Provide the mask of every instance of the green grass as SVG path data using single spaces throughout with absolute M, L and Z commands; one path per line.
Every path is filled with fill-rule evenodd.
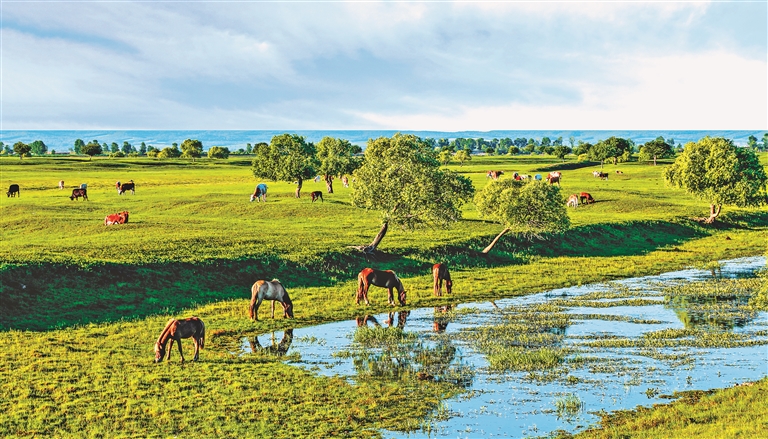
M 0 186 L 20 184 L 21 197 L 0 199 L 0 300 L 0 436 L 112 437 L 117 436 L 165 437 L 173 435 L 303 437 L 333 436 L 378 437 L 380 427 L 408 431 L 422 428 L 428 414 L 440 410 L 442 399 L 463 390 L 461 376 L 438 383 L 417 379 L 411 370 L 392 379 L 363 379 L 356 382 L 321 377 L 264 355 L 235 356 L 229 353 L 243 336 L 387 311 L 383 291 L 371 291 L 372 307 L 354 306 L 356 272 L 366 266 L 395 270 L 404 278 L 410 308 L 522 295 L 557 287 L 656 273 L 726 258 L 760 254 L 766 249 L 768 209 L 725 209 L 724 223 L 706 228 L 688 218 L 703 215 L 707 205 L 661 183 L 661 167 L 622 163 L 606 182 L 592 177 L 594 168 L 543 157 L 485 157 L 452 168 L 470 177 L 478 189 L 484 186 L 488 168 L 532 174 L 563 168 L 563 193 L 590 192 L 598 202 L 569 211 L 574 227 L 564 234 L 533 241 L 507 236 L 487 256 L 480 252 L 502 228 L 480 218 L 471 204 L 464 208 L 465 219 L 449 230 L 389 231 L 380 248 L 387 254 L 377 261 L 368 260 L 348 248 L 370 242 L 380 227 L 380 215 L 351 207 L 348 189 L 337 184 L 322 204 L 293 198 L 293 184 L 269 182 L 268 204 L 247 202 L 256 183 L 245 160 L 209 161 L 133 159 L 0 159 Z M 153 364 L 152 344 L 168 317 L 194 314 L 204 319 L 210 337 L 198 364 Z M 281 318 L 252 322 L 245 318 L 251 283 L 260 278 L 280 278 L 294 301 L 296 319 L 289 322 Z M 429 269 L 435 261 L 448 262 L 455 284 L 452 297 L 433 298 Z M 56 185 L 63 178 L 69 187 L 88 182 L 90 201 L 71 201 Z M 532 370 L 563 358 L 543 352 L 540 359 L 509 358 L 509 364 L 533 364 Z M 105 215 L 124 210 L 131 212 L 129 224 L 104 227 Z M 437 373 L 426 360 L 450 353 L 423 351 L 415 360 L 426 373 Z M 135 180 L 136 195 L 117 196 L 113 182 Z M 303 191 L 324 190 L 324 183 L 307 182 Z

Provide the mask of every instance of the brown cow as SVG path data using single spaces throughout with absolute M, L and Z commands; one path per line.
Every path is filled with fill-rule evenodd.
M 549 172 L 546 178 L 550 185 L 557 184 L 560 186 L 561 173 L 557 171 L 553 172 Z
M 70 197 L 71 200 L 80 199 L 78 198 L 83 197 L 84 200 L 88 200 L 87 191 L 87 189 L 83 188 L 76 188 L 72 190 L 72 194 Z
M 129 214 L 128 210 L 114 214 L 106 215 L 104 223 L 105 225 L 120 224 L 124 224 L 128 222 Z
M 590 204 L 595 202 L 594 198 L 588 193 L 584 192 L 580 192 L 579 198 L 582 204 L 587 203 L 585 204 Z
M 322 191 L 314 191 L 310 193 L 311 201 L 315 203 L 316 199 L 320 199 L 322 203 L 323 201 L 324 203 Z

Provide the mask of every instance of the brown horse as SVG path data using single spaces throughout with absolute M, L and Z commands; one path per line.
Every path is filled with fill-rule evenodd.
M 444 279 L 446 283 L 446 293 L 451 295 L 452 289 L 452 281 L 448 270 L 446 264 L 438 263 L 433 266 L 432 270 L 434 282 L 433 284 L 435 296 L 442 296 L 442 285 Z
M 382 287 L 388 289 L 388 302 L 390 306 L 395 306 L 393 294 L 393 289 L 397 288 L 400 305 L 405 306 L 406 302 L 406 292 L 401 281 L 393 271 L 389 270 L 383 271 L 370 268 L 365 268 L 359 273 L 358 280 L 358 287 L 356 297 L 356 304 L 359 304 L 361 299 L 364 299 L 366 305 L 369 305 L 368 294 L 368 290 L 371 285 Z
M 313 203 L 318 199 L 320 199 L 322 203 L 323 201 L 324 203 L 322 191 L 314 191 L 310 193 L 311 201 Z
M 284 309 L 284 317 L 289 318 L 293 318 L 292 302 L 287 292 L 277 278 L 271 281 L 259 280 L 254 283 L 251 290 L 252 296 L 249 311 L 250 318 L 254 320 L 258 320 L 258 309 L 263 300 L 271 300 L 272 304 L 271 308 L 272 314 L 272 318 L 274 318 L 275 301 L 280 302 Z
M 171 344 L 167 351 L 167 358 L 170 362 L 171 353 L 174 341 L 178 343 L 178 348 L 182 363 L 185 361 L 182 350 L 182 346 L 181 339 L 192 337 L 195 345 L 195 353 L 193 361 L 197 361 L 199 357 L 199 350 L 204 348 L 205 334 L 205 327 L 203 321 L 196 317 L 189 317 L 191 318 L 181 320 L 171 319 L 166 325 L 155 344 L 155 363 L 162 362 L 166 352 L 166 344 L 170 340 Z

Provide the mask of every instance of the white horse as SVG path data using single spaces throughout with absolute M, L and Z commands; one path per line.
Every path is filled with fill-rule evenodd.
M 275 301 L 280 302 L 284 309 L 284 317 L 289 318 L 293 318 L 292 302 L 286 290 L 276 278 L 271 281 L 259 280 L 255 282 L 251 289 L 252 295 L 249 311 L 250 318 L 254 320 L 258 320 L 258 308 L 263 300 L 272 300 L 272 318 L 274 318 L 274 306 Z

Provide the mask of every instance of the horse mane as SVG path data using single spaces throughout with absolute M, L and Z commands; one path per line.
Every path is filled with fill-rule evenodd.
M 174 323 L 175 319 L 171 318 L 166 325 L 162 331 L 157 341 L 157 344 L 161 344 L 164 337 L 170 330 L 171 325 Z
M 275 282 L 280 283 L 279 279 L 275 278 L 273 278 L 271 282 Z

